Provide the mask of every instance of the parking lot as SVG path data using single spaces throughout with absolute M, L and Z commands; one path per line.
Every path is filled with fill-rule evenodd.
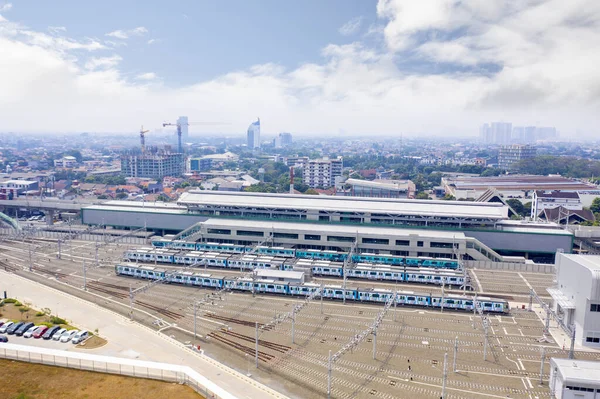
M 332 376 L 333 397 L 429 398 L 439 396 L 442 387 L 444 354 L 448 354 L 447 398 L 507 397 L 516 398 L 550 397 L 547 385 L 549 356 L 566 357 L 562 342 L 540 342 L 544 326 L 538 315 L 516 308 L 526 302 L 529 285 L 540 291 L 551 284 L 552 276 L 529 273 L 502 272 L 475 270 L 483 291 L 515 297 L 510 315 L 489 316 L 487 340 L 484 331 L 482 318 L 466 312 L 437 311 L 407 307 L 388 313 L 379 329 L 373 358 L 374 336 L 370 337 L 334 364 Z M 322 397 L 326 391 L 328 353 L 337 351 L 373 321 L 381 310 L 382 306 L 324 301 L 322 314 L 320 303 L 313 303 L 296 316 L 293 330 L 289 321 L 261 334 L 259 344 L 259 369 L 254 368 L 254 351 L 255 323 L 264 324 L 287 312 L 300 301 L 294 298 L 232 293 L 208 299 L 213 290 L 159 284 L 137 294 L 134 301 L 135 319 L 180 340 L 197 344 L 212 357 L 265 383 L 281 384 L 287 392 L 298 397 Z M 85 278 L 87 290 L 107 306 L 118 304 L 125 315 L 130 304 L 129 291 L 149 285 L 146 281 L 116 276 L 113 268 L 121 253 L 134 244 L 109 244 L 100 249 L 98 267 L 95 261 L 94 242 L 76 241 L 64 246 L 61 259 L 57 259 L 56 245 L 51 245 L 51 240 L 43 240 L 39 245 L 47 248 L 36 253 L 31 273 L 48 283 L 80 291 L 84 284 L 83 261 L 87 264 Z M 14 272 L 28 274 L 29 258 L 28 243 L 13 242 L 0 245 L 0 255 Z M 597 354 L 578 350 L 576 358 L 595 359 Z M 539 385 L 542 346 L 546 353 L 544 371 Z M 457 347 L 456 373 L 453 368 L 455 343 Z M 197 317 L 194 323 L 194 301 L 200 302 L 196 309 Z M 194 324 L 199 338 L 193 339 Z M 56 304 L 59 309 L 69 304 Z M 224 274 L 210 269 L 209 273 Z M 428 287 L 428 291 L 440 288 Z

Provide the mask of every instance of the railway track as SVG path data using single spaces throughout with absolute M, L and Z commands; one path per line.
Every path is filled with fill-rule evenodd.
M 269 341 L 259 339 L 258 342 L 259 346 L 262 346 L 280 353 L 285 353 L 292 349 L 290 346 L 280 344 Z M 250 336 L 245 335 L 224 329 L 220 329 L 219 333 L 227 335 L 249 342 L 255 342 L 255 338 Z
M 236 324 L 254 328 L 257 324 L 255 322 L 229 317 L 219 316 L 215 314 L 207 313 L 205 313 L 205 317 L 211 318 L 222 321 L 227 322 L 232 324 Z M 258 327 L 262 329 L 263 325 L 265 324 L 259 323 L 258 322 Z M 267 327 L 264 331 L 270 331 L 271 327 Z
M 230 339 L 220 335 L 221 331 L 217 332 L 213 332 L 206 335 L 226 345 L 241 351 L 249 355 L 256 355 L 256 349 L 234 341 Z M 258 359 L 266 363 L 272 361 L 276 356 L 258 350 Z

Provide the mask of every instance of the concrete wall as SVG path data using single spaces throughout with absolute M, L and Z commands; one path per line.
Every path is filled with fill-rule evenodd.
M 566 235 L 531 233 L 504 232 L 500 231 L 463 231 L 466 236 L 475 238 L 484 243 L 491 248 L 495 250 L 504 250 L 528 252 L 536 252 L 555 253 L 558 249 L 562 249 L 566 252 L 571 252 L 572 248 L 572 236 Z
M 99 225 L 104 224 L 111 226 L 119 226 L 136 228 L 140 228 L 145 226 L 149 229 L 166 230 L 183 230 L 198 222 L 208 219 L 202 216 L 185 214 L 154 213 L 150 212 L 136 212 L 132 210 L 125 212 L 88 209 L 82 209 L 82 223 L 87 224 L 95 224 Z
M 503 262 L 481 261 L 464 261 L 465 266 L 468 268 L 487 269 L 494 270 L 502 270 L 524 272 L 535 272 L 553 274 L 555 271 L 555 266 L 552 264 L 531 264 L 525 263 Z

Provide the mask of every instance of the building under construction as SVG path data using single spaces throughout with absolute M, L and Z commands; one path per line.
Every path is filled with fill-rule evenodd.
M 121 156 L 121 173 L 126 176 L 133 177 L 160 179 L 166 176 L 181 176 L 185 171 L 184 155 L 181 153 L 174 153 L 167 151 L 162 151 L 158 152 L 147 152 L 143 154 L 130 154 Z

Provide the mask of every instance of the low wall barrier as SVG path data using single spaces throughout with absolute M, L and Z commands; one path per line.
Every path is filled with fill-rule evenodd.
M 61 367 L 141 378 L 153 379 L 184 384 L 188 385 L 197 392 L 210 399 L 236 399 L 237 397 L 229 393 L 189 367 L 174 364 L 145 361 L 67 351 L 5 343 L 0 346 L 0 358 L 8 359 Z
M 555 273 L 555 266 L 552 264 L 535 264 L 527 263 L 505 262 L 481 261 L 470 261 L 464 261 L 464 263 L 467 268 L 472 268 L 492 270 L 500 270 L 511 271 L 526 272 Z

